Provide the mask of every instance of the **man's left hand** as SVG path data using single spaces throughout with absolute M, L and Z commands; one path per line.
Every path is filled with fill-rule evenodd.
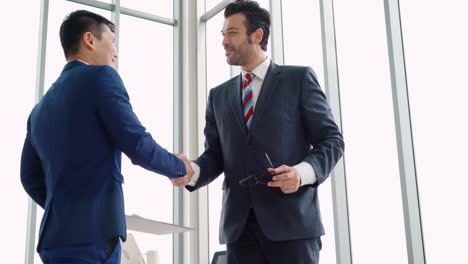
M 293 193 L 297 191 L 300 187 L 301 179 L 300 175 L 296 169 L 292 167 L 285 165 L 281 165 L 280 167 L 274 168 L 270 168 L 267 170 L 271 173 L 276 175 L 272 177 L 273 181 L 268 182 L 268 187 L 277 187 L 281 188 L 282 192 L 286 194 L 289 193 Z

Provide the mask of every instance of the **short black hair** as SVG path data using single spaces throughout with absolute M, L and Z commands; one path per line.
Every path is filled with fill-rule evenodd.
M 252 33 L 256 31 L 259 27 L 262 29 L 264 34 L 262 39 L 260 43 L 262 50 L 267 51 L 268 40 L 270 32 L 270 28 L 271 22 L 270 15 L 269 11 L 259 6 L 258 2 L 254 1 L 244 0 L 238 0 L 227 5 L 224 13 L 224 17 L 227 18 L 232 15 L 239 13 L 243 14 L 246 18 L 246 22 L 247 34 L 250 37 Z
M 104 29 L 101 25 L 107 25 L 113 33 L 115 30 L 115 25 L 110 21 L 104 17 L 100 15 L 84 10 L 77 10 L 67 15 L 67 16 L 62 23 L 60 29 L 60 39 L 62 47 L 64 52 L 65 58 L 75 54 L 79 51 L 80 40 L 84 32 L 92 32 L 99 40 L 102 36 Z

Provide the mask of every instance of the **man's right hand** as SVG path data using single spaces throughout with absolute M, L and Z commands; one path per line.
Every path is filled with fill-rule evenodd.
M 183 177 L 176 178 L 170 179 L 172 183 L 175 187 L 183 187 L 187 185 L 191 180 L 194 173 L 193 168 L 192 170 L 191 164 L 188 158 L 183 154 L 175 154 L 176 156 L 184 162 L 187 174 Z

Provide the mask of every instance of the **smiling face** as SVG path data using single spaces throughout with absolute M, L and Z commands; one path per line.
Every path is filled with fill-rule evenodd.
M 244 66 L 250 64 L 252 59 L 256 57 L 258 42 L 257 44 L 253 41 L 254 33 L 248 36 L 247 32 L 246 23 L 246 19 L 244 15 L 240 13 L 229 16 L 225 19 L 223 28 L 222 30 L 223 40 L 222 44 L 225 50 L 225 54 L 228 64 L 233 65 L 237 65 Z
M 116 48 L 114 44 L 115 39 L 115 35 L 108 26 L 103 24 L 102 26 L 101 24 L 102 30 L 100 38 L 94 35 L 94 56 L 95 64 L 102 65 L 114 66 L 117 59 L 117 53 Z

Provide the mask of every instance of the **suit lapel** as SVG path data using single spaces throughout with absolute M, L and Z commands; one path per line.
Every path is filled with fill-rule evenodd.
M 231 109 L 240 128 L 244 135 L 247 135 L 247 130 L 244 119 L 241 101 L 241 76 L 240 74 L 237 78 L 233 79 L 233 81 L 231 85 L 232 86 L 228 88 L 230 101 Z
M 267 108 L 272 107 L 269 103 L 271 97 L 274 93 L 277 88 L 277 84 L 279 79 L 280 70 L 278 66 L 272 62 L 271 62 L 270 66 L 263 82 L 262 87 L 255 106 L 254 111 L 252 122 L 250 130 L 254 129 L 257 123 L 262 119 L 262 115 Z

